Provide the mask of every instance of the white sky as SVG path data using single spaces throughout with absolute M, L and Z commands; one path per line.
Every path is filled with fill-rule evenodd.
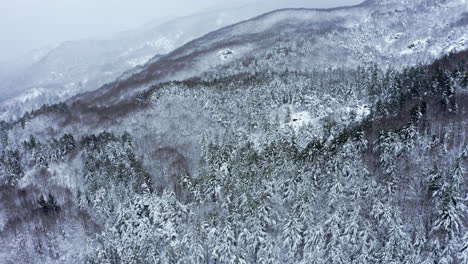
M 151 21 L 164 18 L 188 15 L 210 9 L 216 9 L 233 7 L 250 3 L 264 1 L 274 2 L 276 8 L 297 7 L 328 7 L 358 4 L 364 0 L 1 0 L 0 9 L 0 61 L 11 59 L 34 49 L 68 40 L 98 37 L 137 27 Z

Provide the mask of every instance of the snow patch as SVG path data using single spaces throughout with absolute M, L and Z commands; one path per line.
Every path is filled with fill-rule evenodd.
M 304 126 L 309 125 L 314 122 L 314 120 L 309 112 L 305 111 L 300 112 L 292 113 L 291 116 L 290 120 L 287 124 L 291 127 L 295 129 L 298 129 Z
M 421 52 L 426 48 L 429 40 L 428 38 L 424 39 L 417 40 L 407 46 L 408 47 L 399 54 L 403 55 L 406 55 Z
M 387 44 L 391 44 L 395 42 L 400 39 L 400 37 L 404 34 L 400 32 L 399 33 L 395 33 L 387 36 L 385 37 L 385 41 Z
M 5 212 L 0 211 L 0 230 L 4 230 L 3 229 L 8 220 L 8 218 Z
M 126 63 L 132 67 L 141 66 L 147 63 L 153 56 L 149 55 L 150 56 L 145 56 L 134 58 L 130 60 L 126 61 L 128 62 Z
M 465 49 L 467 44 L 466 36 L 463 36 L 458 39 L 452 42 L 453 43 L 448 43 L 448 45 L 445 49 L 445 50 L 447 53 L 452 52 L 460 51 Z
M 11 101 L 11 103 L 24 103 L 28 101 L 32 100 L 44 94 L 45 92 L 46 91 L 42 88 L 33 88 L 26 91 L 17 97 L 13 98 Z
M 370 113 L 370 109 L 368 105 L 364 104 L 363 105 L 359 105 L 355 107 L 345 107 L 343 110 L 342 119 L 347 120 L 353 119 L 357 121 L 360 121 L 367 117 Z
M 162 38 L 152 41 L 147 41 L 144 45 L 144 46 L 154 48 L 160 48 L 162 53 L 167 53 L 174 49 L 175 48 L 175 44 L 173 40 L 163 37 Z M 178 37 L 179 36 L 176 36 L 176 40 Z
M 234 51 L 230 49 L 225 49 L 218 52 L 218 58 L 223 61 L 230 59 L 234 55 Z
M 367 117 L 371 113 L 370 109 L 368 105 L 362 105 L 355 108 L 355 112 L 357 116 L 355 117 L 359 120 L 361 120 Z

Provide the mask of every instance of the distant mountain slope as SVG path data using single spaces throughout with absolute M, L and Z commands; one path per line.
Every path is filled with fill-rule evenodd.
M 104 105 L 128 98 L 137 91 L 158 82 L 184 79 L 212 71 L 218 74 L 235 71 L 248 72 L 268 69 L 306 71 L 319 67 L 354 67 L 360 64 L 377 63 L 391 67 L 399 67 L 429 61 L 449 52 L 466 49 L 468 41 L 468 26 L 465 22 L 466 0 L 430 1 L 415 1 L 407 5 L 400 1 L 379 1 L 369 0 L 358 6 L 323 10 L 309 9 L 287 9 L 271 12 L 247 21 L 223 28 L 191 42 L 152 63 L 148 63 L 132 76 L 127 75 L 115 82 L 106 85 L 97 91 L 79 96 L 74 99 L 89 104 Z
M 16 76 L 20 73 L 24 73 L 27 69 L 39 61 L 44 57 L 52 50 L 57 47 L 53 45 L 49 45 L 44 47 L 33 50 L 25 54 L 14 59 L 10 59 L 5 61 L 0 61 L 0 101 L 12 95 L 11 91 L 4 89 L 9 85 L 12 80 Z
M 5 113 L 2 118 L 15 116 L 23 114 L 23 108 L 30 110 L 36 108 L 45 103 L 55 103 L 68 98 L 76 94 L 96 89 L 102 85 L 112 81 L 125 72 L 137 66 L 142 66 L 150 60 L 155 61 L 160 55 L 169 53 L 187 42 L 219 28 L 253 17 L 261 13 L 274 9 L 275 3 L 270 5 L 252 4 L 251 5 L 223 10 L 216 10 L 173 19 L 163 23 L 150 23 L 138 29 L 124 32 L 106 39 L 94 39 L 65 42 L 41 55 L 37 60 L 30 60 L 16 67 L 10 62 L 4 66 L 12 71 L 5 75 L 0 85 L 0 103 L 4 101 L 0 108 Z

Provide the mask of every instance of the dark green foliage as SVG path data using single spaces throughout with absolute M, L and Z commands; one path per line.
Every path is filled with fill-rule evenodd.
M 25 127 L 26 123 L 27 123 L 33 119 L 38 117 L 40 116 L 54 114 L 64 114 L 69 113 L 69 109 L 66 103 L 59 103 L 59 104 L 47 105 L 47 104 L 36 110 L 30 111 L 32 112 L 27 112 L 20 118 L 10 123 L 10 127 L 12 127 L 16 125 L 20 125 L 23 129 Z
M 107 132 L 103 132 L 103 133 L 97 135 L 97 136 L 93 134 L 89 136 L 83 137 L 81 140 L 81 147 L 88 150 L 93 150 L 100 151 L 107 144 L 111 142 L 115 142 L 119 139 L 111 133 Z
M 5 149 L 7 147 L 8 143 L 8 135 L 9 125 L 8 123 L 4 121 L 0 121 L 0 147 L 1 147 Z
M 69 134 L 65 134 L 59 139 L 60 148 L 62 151 L 62 155 L 68 155 L 74 151 L 76 150 L 76 144 L 73 135 Z
M 152 184 L 149 174 L 145 170 L 142 165 L 133 152 L 128 132 L 121 137 L 118 137 L 107 131 L 97 135 L 92 135 L 82 138 L 81 143 L 83 150 L 83 173 L 90 192 L 94 192 L 101 188 L 108 188 L 112 186 L 122 186 L 129 190 L 139 193 L 143 191 L 142 186 L 145 185 L 151 188 Z
M 41 167 L 48 167 L 50 162 L 62 162 L 67 161 L 72 158 L 76 154 L 77 148 L 75 140 L 72 134 L 65 134 L 58 139 L 53 138 L 45 143 L 41 142 L 31 135 L 29 140 L 23 142 L 22 146 L 26 156 L 27 156 L 27 160 L 30 160 L 34 166 Z
M 299 156 L 302 159 L 306 160 L 310 162 L 314 162 L 316 160 L 320 157 L 323 157 L 324 151 L 324 143 L 318 140 L 313 140 L 315 141 L 310 142 L 306 147 L 301 153 Z
M 14 150 L 9 150 L 0 152 L 0 185 L 3 184 L 15 186 L 17 184 L 18 180 L 22 178 L 24 174 L 20 152 L 18 150 L 12 151 Z
M 468 69 L 464 70 L 461 74 L 462 74 L 461 77 L 461 84 L 464 89 L 468 89 Z
M 156 95 L 157 100 L 157 92 L 165 89 L 171 87 L 177 87 L 181 89 L 185 88 L 187 89 L 202 88 L 230 89 L 237 89 L 241 87 L 248 87 L 254 85 L 259 85 L 266 82 L 270 81 L 274 76 L 280 75 L 290 75 L 287 73 L 264 73 L 260 74 L 256 73 L 253 74 L 249 73 L 240 73 L 242 74 L 237 74 L 220 77 L 214 77 L 208 76 L 205 78 L 196 77 L 182 81 L 173 81 L 168 83 L 164 83 L 153 86 L 140 94 L 136 97 L 142 102 L 147 102 L 152 97 Z M 287 76 L 280 76 L 285 77 Z

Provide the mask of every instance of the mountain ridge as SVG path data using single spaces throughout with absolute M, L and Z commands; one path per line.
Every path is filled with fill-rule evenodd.
M 359 20 L 369 16 L 372 18 L 373 12 L 377 11 L 377 12 L 381 11 L 379 8 L 375 9 L 368 7 L 373 5 L 377 2 L 365 2 L 356 6 L 330 9 L 291 9 L 277 10 L 256 17 L 252 19 L 235 24 L 210 33 L 202 37 L 192 41 L 177 49 L 167 55 L 160 58 L 157 62 L 152 65 L 147 65 L 142 68 L 141 72 L 134 75 L 127 80 L 120 80 L 113 84 L 107 84 L 103 87 L 95 92 L 91 92 L 89 98 L 84 100 L 92 101 L 99 97 L 98 95 L 103 93 L 106 94 L 105 90 L 108 89 L 113 90 L 109 87 L 117 87 L 114 89 L 121 90 L 126 88 L 118 88 L 119 85 L 125 85 L 122 83 L 129 83 L 130 86 L 137 86 L 152 78 L 156 80 L 161 78 L 170 67 L 174 67 L 171 70 L 173 74 L 178 72 L 177 67 L 187 67 L 187 62 L 192 60 L 189 56 L 194 56 L 200 59 L 200 54 L 210 54 L 213 65 L 223 64 L 223 62 L 219 63 L 214 59 L 212 50 L 219 50 L 225 48 L 236 50 L 231 47 L 243 41 L 247 42 L 246 49 L 255 49 L 251 44 L 256 42 L 239 38 L 235 39 L 238 35 L 242 37 L 242 32 L 234 32 L 238 29 L 243 30 L 247 29 L 246 34 L 247 37 L 251 36 L 256 37 L 261 41 L 265 41 L 265 34 L 262 32 L 260 22 L 264 22 L 272 17 L 284 15 L 284 17 L 293 16 L 295 17 L 296 24 L 292 26 L 287 26 L 286 29 L 293 28 L 298 25 L 297 21 L 301 21 L 299 13 L 303 13 L 308 17 L 303 19 L 311 24 L 310 19 L 317 19 L 317 15 L 325 13 L 332 13 L 336 16 L 332 19 L 335 19 L 333 27 L 331 31 L 337 30 L 340 31 L 340 28 L 336 25 L 341 25 L 345 31 L 348 30 L 361 30 Z M 462 33 L 456 33 L 462 36 L 460 44 L 462 47 L 466 45 L 468 37 Z M 390 57 L 386 58 L 390 62 L 396 63 L 401 57 L 409 57 L 403 54 L 395 57 L 395 60 Z M 211 47 L 203 48 L 211 41 L 215 41 L 218 36 L 220 39 L 219 43 Z M 422 50 L 421 55 L 435 58 L 439 56 L 439 54 L 431 55 L 429 52 Z M 414 64 L 417 60 L 422 61 L 421 59 L 417 59 L 415 55 L 418 55 L 418 52 L 414 53 L 409 48 L 410 56 L 413 56 Z M 203 70 L 198 70 L 198 73 L 208 70 L 203 64 L 198 63 L 197 69 L 206 68 Z M 383 37 L 377 32 L 373 37 L 377 39 Z M 431 33 L 425 33 L 424 25 L 420 25 L 422 30 L 422 35 Z M 384 11 L 390 14 L 398 14 L 401 18 L 403 15 L 389 11 Z M 394 51 L 385 51 L 390 55 L 381 54 L 387 56 L 391 56 Z M 353 16 L 352 12 L 357 10 L 361 13 Z M 451 3 L 462 3 L 458 0 L 452 0 Z M 380 56 L 379 51 L 374 51 L 376 56 Z M 167 76 L 160 81 L 168 81 Z M 397 39 L 398 37 L 398 32 L 394 32 Z M 293 11 L 294 15 L 286 13 Z M 439 30 L 440 33 L 445 34 L 443 30 Z M 269 36 L 269 38 L 275 39 L 275 36 Z M 338 21 L 343 18 L 348 20 L 342 21 Z M 430 15 L 431 10 L 425 12 Z M 325 19 L 319 22 L 324 24 Z M 411 14 L 411 11 L 407 11 L 407 14 Z M 378 15 L 372 19 L 378 19 Z M 253 34 L 250 28 L 254 28 Z M 407 45 L 413 45 L 410 41 Z M 428 45 L 423 43 L 416 45 Z M 333 18 L 327 17 L 328 21 Z M 186 78 L 184 77 L 176 77 L 176 79 L 181 78 Z M 348 39 L 345 41 L 352 41 L 354 40 Z M 370 29 L 373 30 L 371 25 L 367 22 L 370 25 Z M 313 30 L 309 28 L 308 30 L 313 32 Z M 324 33 L 329 35 L 331 34 L 326 32 Z M 363 45 L 366 45 L 365 39 Z M 457 19 L 450 19 L 455 21 Z M 321 24 L 314 24 L 316 26 Z M 398 2 L 397 0 L 392 3 Z M 333 47 L 332 50 L 337 48 Z M 86 98 L 85 94 L 82 95 Z M 350 12 L 350 14 L 345 12 Z
M 258 14 L 257 10 L 269 10 L 269 6 L 265 7 L 253 4 L 247 6 L 227 10 L 223 9 L 190 15 L 161 22 L 155 22 L 136 29 L 116 34 L 108 38 L 100 39 L 86 39 L 75 41 L 66 41 L 56 48 L 49 51 L 46 56 L 42 56 L 40 62 L 35 62 L 26 69 L 22 70 L 17 78 L 10 78 L 1 88 L 6 91 L 0 98 L 2 102 L 0 106 L 11 115 L 22 115 L 21 109 L 24 102 L 20 100 L 15 100 L 15 95 L 25 98 L 32 92 L 27 92 L 28 88 L 42 92 L 36 100 L 28 100 L 29 110 L 39 107 L 41 103 L 56 103 L 66 99 L 78 93 L 96 89 L 104 84 L 112 81 L 136 66 L 142 65 L 155 56 L 168 53 L 179 46 L 206 33 L 226 25 L 249 18 Z M 13 98 L 5 103 L 5 98 Z M 25 91 L 23 95 L 18 93 Z

